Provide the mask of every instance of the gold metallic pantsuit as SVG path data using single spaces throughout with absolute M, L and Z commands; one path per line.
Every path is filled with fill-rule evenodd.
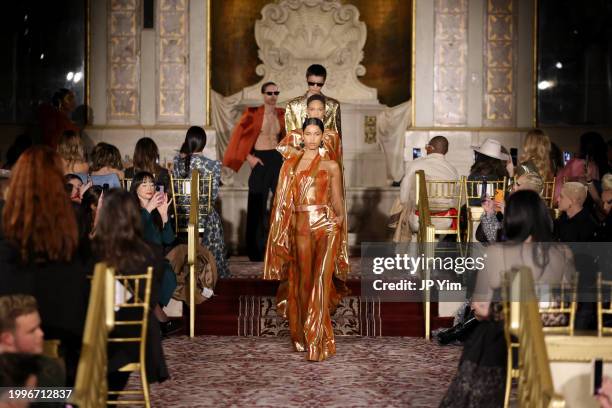
M 314 361 L 322 361 L 335 353 L 335 343 L 330 314 L 346 291 L 345 283 L 347 270 L 338 270 L 337 263 L 343 229 L 332 221 L 335 216 L 331 203 L 330 176 L 327 171 L 318 169 L 322 156 L 317 156 L 306 170 L 294 172 L 303 152 L 297 149 L 287 153 L 279 178 L 265 260 L 264 279 L 282 279 L 277 296 L 277 312 L 289 320 L 291 339 L 296 351 L 307 351 L 307 359 Z

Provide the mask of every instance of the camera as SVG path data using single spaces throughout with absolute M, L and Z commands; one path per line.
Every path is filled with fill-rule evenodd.
M 155 187 L 155 191 L 158 192 L 164 193 L 164 186 L 160 184 L 157 184 Z

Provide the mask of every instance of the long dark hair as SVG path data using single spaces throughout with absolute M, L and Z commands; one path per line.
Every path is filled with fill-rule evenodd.
M 101 193 L 102 195 L 103 188 L 100 186 L 92 186 L 87 189 L 83 195 L 81 202 L 80 209 L 81 220 L 79 228 L 79 233 L 81 240 L 88 240 L 91 232 L 92 232 L 95 215 L 94 210 L 90 207 L 94 206 L 97 207 Z
M 470 167 L 470 175 L 489 176 L 495 176 L 496 179 L 502 179 L 509 176 L 506 167 L 506 162 L 502 160 L 485 155 L 478 152 L 475 152 L 476 155 L 474 164 Z
M 94 241 L 94 248 L 97 255 L 110 266 L 115 267 L 119 273 L 126 273 L 140 269 L 144 272 L 147 255 L 152 256 L 151 250 L 143 238 L 143 231 L 140 210 L 131 193 L 120 189 L 113 189 L 104 195 L 103 204 L 98 210 L 98 219 Z
M 184 143 L 181 147 L 180 152 L 185 155 L 184 160 L 184 171 L 181 177 L 189 178 L 190 169 L 191 155 L 194 153 L 201 152 L 204 148 L 206 144 L 207 140 L 206 134 L 203 128 L 197 126 L 193 126 L 188 129 L 186 134 Z
M 599 171 L 600 178 L 609 171 L 607 156 L 607 146 L 601 134 L 591 131 L 581 135 L 580 140 L 580 154 L 581 158 L 590 160 L 595 163 Z
M 149 181 L 152 183 L 155 183 L 154 175 L 148 172 L 143 171 L 136 174 L 133 179 L 131 184 L 130 191 L 133 196 L 140 207 L 140 200 L 137 194 L 138 189 L 144 182 Z M 163 222 L 158 210 L 156 208 L 151 214 L 152 219 L 154 224 L 160 231 L 163 229 Z
M 133 157 L 133 162 L 134 172 L 143 171 L 151 173 L 155 175 L 159 172 L 159 167 L 158 163 L 159 157 L 159 149 L 155 142 L 150 137 L 145 137 L 138 140 L 135 146 Z
M 304 122 L 302 128 L 303 132 L 305 130 L 307 126 L 314 125 L 320 128 L 321 132 L 324 132 L 324 125 L 322 121 L 320 119 L 316 118 L 307 118 Z
M 553 222 L 549 210 L 544 202 L 536 192 L 529 190 L 521 190 L 511 194 L 508 198 L 504 213 L 503 228 L 506 237 L 509 241 L 516 242 L 524 242 L 531 236 L 532 241 L 537 243 L 533 245 L 533 258 L 536 265 L 543 269 L 549 261 L 549 256 L 548 251 L 550 242 L 553 240 Z

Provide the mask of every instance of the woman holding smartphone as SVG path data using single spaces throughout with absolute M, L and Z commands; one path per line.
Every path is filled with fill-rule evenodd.
M 157 188 L 153 174 L 146 172 L 139 172 L 134 176 L 130 190 L 139 203 L 142 222 L 144 240 L 151 244 L 164 248 L 172 244 L 176 238 L 168 216 L 168 210 L 172 201 L 162 189 Z M 177 285 L 176 276 L 167 259 L 164 264 L 164 271 L 160 291 L 159 304 L 155 309 L 155 314 L 159 321 L 163 333 L 168 334 L 180 328 L 175 326 L 175 321 L 169 320 L 162 308 L 167 305 L 171 298 Z

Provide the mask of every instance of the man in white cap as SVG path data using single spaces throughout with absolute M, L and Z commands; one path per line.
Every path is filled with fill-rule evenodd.
M 416 190 L 415 173 L 419 170 L 423 170 L 427 180 L 458 180 L 459 176 L 456 168 L 447 161 L 445 157 L 448 151 L 449 141 L 443 136 L 434 136 L 426 146 L 427 155 L 417 159 L 407 164 L 404 178 L 402 180 L 400 188 L 400 201 L 403 207 L 407 209 L 409 216 L 409 223 L 413 232 L 418 231 L 418 217 L 415 213 L 416 209 Z M 454 200 L 444 199 L 439 199 L 434 203 L 430 203 L 431 207 L 435 206 L 435 212 L 447 210 L 455 204 Z M 451 219 L 441 218 L 432 220 L 435 227 L 439 229 L 446 229 L 450 227 Z

